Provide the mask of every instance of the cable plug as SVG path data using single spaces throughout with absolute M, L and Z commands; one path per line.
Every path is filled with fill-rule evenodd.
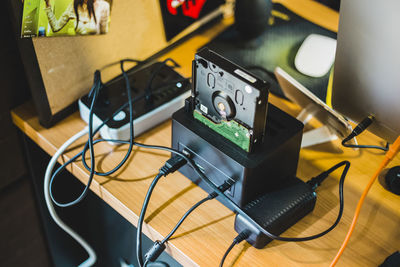
M 187 162 L 185 159 L 178 155 L 175 155 L 169 159 L 159 171 L 164 177 L 171 173 L 172 173 L 184 166 Z
M 337 170 L 339 168 L 343 166 L 345 166 L 345 168 L 342 174 L 342 176 L 341 181 L 343 177 L 344 174 L 344 176 L 346 175 L 348 170 L 350 167 L 350 162 L 345 160 L 335 165 L 329 169 L 312 178 L 305 183 L 310 186 L 313 191 L 315 191 L 317 187 L 321 185 L 324 180 L 333 172 Z
M 234 239 L 232 243 L 226 251 L 224 255 L 221 260 L 219 267 L 223 267 L 224 262 L 229 253 L 233 248 L 233 247 L 249 237 L 251 233 L 251 231 L 246 229 L 242 231 L 234 238 Z
M 330 173 L 325 171 L 317 176 L 314 177 L 307 181 L 306 184 L 310 186 L 313 191 L 315 191 L 329 175 Z
M 222 192 L 224 192 L 230 188 L 235 182 L 235 181 L 231 179 L 227 179 L 229 180 L 224 181 L 224 183 L 219 186 L 218 189 Z
M 374 121 L 374 117 L 371 115 L 369 115 L 369 116 L 362 120 L 354 129 L 349 136 L 347 136 L 344 140 L 343 138 L 342 144 L 347 142 L 353 138 L 357 136 L 367 129 L 373 122 Z
M 162 253 L 166 248 L 166 245 L 160 241 L 158 239 L 153 245 L 153 246 L 145 255 L 145 261 L 154 262 Z
M 229 180 L 224 181 L 224 183 L 219 186 L 218 185 L 218 189 L 222 192 L 225 192 L 227 190 L 236 182 L 231 179 L 227 179 Z M 218 192 L 217 194 L 215 191 L 209 194 L 209 199 L 212 199 L 218 196 Z
M 93 97 L 94 93 L 98 94 L 99 86 L 102 84 L 101 79 L 101 74 L 100 70 L 96 70 L 94 73 L 94 78 L 93 85 L 88 95 L 88 98 L 91 99 Z
M 377 149 L 385 151 L 389 151 L 389 143 L 387 142 L 385 147 L 381 146 L 371 145 L 348 144 L 349 141 L 359 135 L 364 131 L 372 124 L 375 119 L 372 115 L 369 115 L 369 116 L 361 121 L 348 136 L 343 139 L 341 143 L 344 147 L 355 148 L 362 148 Z
M 363 120 L 354 128 L 353 132 L 356 136 L 360 134 L 372 124 L 374 120 L 374 117 L 371 115 L 370 115 Z
M 249 237 L 251 232 L 249 231 L 251 230 L 246 229 L 242 231 L 238 234 L 239 235 L 235 237 L 233 241 L 236 244 L 238 244 Z

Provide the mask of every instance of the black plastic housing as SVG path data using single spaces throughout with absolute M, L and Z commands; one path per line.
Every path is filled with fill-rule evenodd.
M 316 201 L 316 194 L 309 185 L 297 178 L 291 177 L 285 181 L 282 185 L 274 189 L 249 203 L 244 207 L 244 211 L 255 221 L 267 231 L 275 235 L 279 235 L 292 226 L 314 209 Z M 246 241 L 256 248 L 261 249 L 273 240 L 260 232 L 256 227 L 238 214 L 235 219 L 235 230 L 238 234 L 245 230 L 249 230 L 251 233 Z
M 193 118 L 190 112 L 192 107 L 179 110 L 172 115 L 172 145 L 174 149 L 188 152 L 199 167 L 210 180 L 217 186 L 221 185 L 226 180 L 230 179 L 235 182 L 230 189 L 226 191 L 226 195 L 234 201 L 238 206 L 243 207 L 251 201 L 283 183 L 286 177 L 294 177 L 296 173 L 302 136 L 303 124 L 271 104 L 268 107 L 266 129 L 266 137 L 264 141 L 254 152 L 249 154 L 200 122 Z M 210 194 L 212 189 L 205 183 L 200 178 L 189 166 L 185 165 L 179 171 L 188 178 Z M 187 105 L 191 105 L 191 100 L 187 99 Z M 226 204 L 221 198 L 221 203 Z
M 128 78 L 130 82 L 132 99 L 137 99 L 133 105 L 133 118 L 135 119 L 147 114 L 191 89 L 191 83 L 185 79 L 171 67 L 160 62 L 156 62 L 150 65 L 142 67 L 138 69 L 135 68 L 127 72 Z M 121 74 L 103 85 L 103 88 L 100 90 L 97 102 L 94 108 L 94 114 L 103 121 L 111 117 L 120 107 L 128 102 L 128 97 L 126 93 L 126 82 L 122 74 Z M 106 123 L 107 127 L 114 129 L 118 129 L 125 125 L 129 124 L 129 116 L 121 120 L 110 119 Z M 155 76 L 151 86 L 153 89 L 151 92 L 152 97 L 151 101 L 147 101 L 145 96 L 148 83 L 153 74 L 159 70 L 159 73 Z M 91 104 L 88 94 L 81 98 L 82 103 L 89 109 Z M 129 106 L 124 109 L 125 114 L 129 114 Z

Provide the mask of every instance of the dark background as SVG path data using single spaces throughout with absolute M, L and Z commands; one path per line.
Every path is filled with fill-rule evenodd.
M 171 39 L 182 31 L 191 24 L 197 20 L 183 15 L 182 11 L 182 7 L 177 8 L 179 14 L 175 15 L 171 14 L 167 9 L 167 0 L 160 0 L 160 4 L 163 20 L 165 31 L 167 41 L 172 40 Z M 220 5 L 225 3 L 225 0 L 208 0 L 204 5 L 200 14 L 199 19 L 203 17 L 211 11 L 212 11 Z M 193 0 L 186 0 L 189 1 L 195 1 Z

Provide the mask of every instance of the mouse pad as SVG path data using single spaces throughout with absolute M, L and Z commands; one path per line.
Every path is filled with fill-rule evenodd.
M 313 33 L 327 36 L 336 39 L 337 34 L 302 18 L 289 10 L 280 4 L 274 4 L 269 24 L 264 33 L 255 39 L 251 40 L 243 40 L 233 25 L 228 28 L 205 46 L 243 67 L 254 66 L 260 66 L 268 71 L 263 71 L 259 69 L 248 70 L 257 76 L 271 82 L 272 84 L 270 92 L 282 97 L 283 93 L 277 84 L 273 72 L 276 66 L 279 66 L 323 101 L 326 103 L 327 89 L 329 78 L 329 72 L 324 76 L 319 78 L 315 78 L 304 75 L 297 71 L 294 65 L 294 59 L 299 48 L 307 36 Z

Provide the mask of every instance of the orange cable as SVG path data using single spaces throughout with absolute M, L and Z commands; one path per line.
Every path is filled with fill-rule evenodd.
M 379 166 L 377 170 L 371 178 L 363 192 L 358 202 L 353 219 L 351 225 L 343 242 L 340 249 L 331 263 L 329 267 L 334 267 L 343 253 L 355 228 L 362 206 L 367 195 L 370 189 L 377 178 L 381 172 L 390 162 L 396 155 L 400 150 L 400 135 L 395 141 L 388 151 L 385 155 L 385 157 Z

